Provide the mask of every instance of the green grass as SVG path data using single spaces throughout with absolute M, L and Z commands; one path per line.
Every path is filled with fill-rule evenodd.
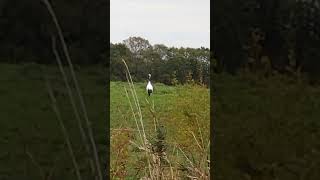
M 39 168 L 33 163 L 27 152 L 31 154 L 36 162 L 40 165 L 44 174 L 47 176 L 55 165 L 51 179 L 76 179 L 62 132 L 51 106 L 51 102 L 48 94 L 40 65 L 34 64 L 20 64 L 22 65 L 0 64 L 0 94 L 1 98 L 0 105 L 0 142 L 1 146 L 0 153 L 0 177 L 4 179 L 42 179 Z M 104 162 L 102 157 L 105 157 L 106 147 L 106 135 L 105 107 L 107 99 L 105 93 L 106 84 L 105 77 L 105 71 L 103 67 L 94 66 L 92 67 L 81 68 L 77 73 L 78 80 L 83 93 L 89 116 L 91 121 L 96 143 L 101 156 L 101 162 Z M 53 88 L 57 97 L 58 105 L 61 111 L 63 119 L 70 134 L 74 150 L 78 161 L 85 177 L 89 170 L 85 155 L 84 150 L 76 120 L 73 113 L 72 108 L 67 95 L 68 95 L 57 66 L 45 66 L 44 69 L 49 78 Z
M 214 124 L 215 128 L 214 149 L 214 176 L 216 180 L 229 179 L 248 179 L 248 175 L 253 179 L 288 179 L 292 180 L 299 179 L 319 179 L 320 153 L 320 130 L 320 87 L 312 87 L 304 83 L 300 84 L 296 83 L 291 79 L 287 77 L 278 75 L 269 79 L 258 79 L 253 76 L 232 76 L 225 74 L 219 75 L 215 75 L 213 88 L 214 100 Z
M 142 114 L 147 136 L 151 140 L 155 133 L 153 116 L 149 109 L 154 103 L 155 116 L 159 124 L 164 126 L 166 134 L 167 153 L 173 164 L 179 163 L 182 158 L 173 153 L 175 146 L 181 147 L 187 154 L 192 154 L 196 157 L 199 153 L 199 149 L 190 131 L 194 132 L 200 142 L 200 134 L 198 129 L 201 128 L 203 140 L 206 146 L 209 139 L 210 109 L 209 89 L 200 86 L 192 85 L 167 86 L 160 83 L 154 83 L 154 92 L 149 98 L 146 92 L 146 83 L 134 83 L 141 108 Z M 132 129 L 136 129 L 135 123 L 128 99 L 125 92 L 125 88 L 129 89 L 128 82 L 111 82 L 110 87 L 111 98 L 110 102 L 111 122 L 111 132 L 112 136 L 111 141 L 111 161 L 112 171 L 122 164 L 124 166 L 122 169 L 123 176 L 129 179 L 134 178 L 142 177 L 143 173 L 139 171 L 139 166 L 147 166 L 141 159 L 144 153 L 135 151 L 134 147 L 129 142 L 129 140 L 139 142 L 136 138 L 138 132 L 125 131 L 126 128 Z M 115 165 L 120 158 L 122 163 Z M 147 104 L 147 100 L 152 103 Z M 119 153 L 119 149 L 124 150 Z

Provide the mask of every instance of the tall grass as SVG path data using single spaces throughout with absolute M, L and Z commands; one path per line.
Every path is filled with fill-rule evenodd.
M 193 142 L 198 148 L 195 154 L 185 152 L 179 144 L 174 142 L 168 143 L 166 139 L 165 126 L 159 124 L 154 102 L 152 98 L 146 98 L 146 102 L 153 121 L 153 125 L 146 129 L 145 122 L 136 89 L 126 62 L 122 60 L 125 67 L 128 86 L 128 88 L 124 87 L 127 101 L 129 105 L 135 125 L 136 129 L 120 128 L 116 133 L 111 136 L 112 142 L 112 146 L 116 146 L 117 148 L 123 150 L 124 154 L 116 153 L 115 162 L 111 168 L 111 173 L 113 178 L 125 178 L 127 174 L 124 167 L 122 169 L 122 173 L 119 173 L 119 159 L 123 158 L 126 159 L 130 156 L 129 146 L 135 147 L 142 157 L 144 166 L 143 165 L 136 170 L 144 172 L 141 179 L 149 179 L 153 180 L 164 179 L 210 179 L 208 153 L 209 153 L 210 141 L 204 143 L 204 140 L 201 128 L 198 122 L 198 130 L 197 135 L 192 131 L 187 131 L 193 138 Z M 132 133 L 129 137 L 136 136 L 137 138 L 133 140 L 130 139 L 122 144 L 118 142 L 119 134 L 122 130 L 123 133 Z M 117 144 L 121 144 L 119 147 L 115 145 Z M 172 151 L 167 151 L 170 147 Z M 123 160 L 127 163 L 128 163 L 128 160 Z
M 57 19 L 54 11 L 49 1 L 47 0 L 42 0 L 46 7 L 54 23 L 63 51 L 65 57 L 70 71 L 73 85 L 75 88 L 75 92 L 72 92 L 71 84 L 69 82 L 60 57 L 56 49 L 56 45 L 54 36 L 52 34 L 52 49 L 58 64 L 59 69 L 61 73 L 66 87 L 68 92 L 69 99 L 73 109 L 73 111 L 78 123 L 80 133 L 87 153 L 92 155 L 90 159 L 90 166 L 93 176 L 97 179 L 102 180 L 102 174 L 100 166 L 100 163 L 92 130 L 87 111 L 79 84 L 75 74 L 74 69 L 69 53 L 68 49 L 63 36 L 62 30 Z M 64 122 L 61 118 L 59 109 L 56 103 L 54 95 L 50 86 L 50 82 L 46 79 L 48 91 L 52 102 L 52 106 L 55 113 L 59 122 L 70 153 L 77 178 L 79 180 L 83 179 L 80 172 L 79 168 L 79 164 L 77 163 L 67 129 L 65 127 Z M 77 96 L 80 105 L 77 106 L 75 96 Z M 88 147 L 90 143 L 91 147 Z

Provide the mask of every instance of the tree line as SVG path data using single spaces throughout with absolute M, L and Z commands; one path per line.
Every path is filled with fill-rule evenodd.
M 209 75 L 210 63 L 210 49 L 202 47 L 198 48 L 186 48 L 182 47 L 178 48 L 174 47 L 168 47 L 162 44 L 151 45 L 148 40 L 141 37 L 130 37 L 121 43 L 110 43 L 110 68 L 111 80 L 126 81 L 126 76 L 124 66 L 122 62 L 123 58 L 129 66 L 131 74 L 136 81 L 146 81 L 149 73 L 152 74 L 152 80 L 154 81 L 163 83 L 168 85 L 172 85 L 190 83 L 195 83 L 203 85 L 209 85 L 210 73 Z
M 11 63 L 16 63 L 33 62 L 45 64 L 55 63 L 54 56 L 52 52 L 52 35 L 57 36 L 55 27 L 46 7 L 41 0 L 0 0 L 0 62 Z M 107 10 L 109 7 L 108 1 L 102 0 L 97 0 L 93 1 L 87 0 L 70 1 L 60 0 L 49 0 L 56 14 L 60 24 L 72 58 L 73 62 L 80 65 L 85 65 L 105 62 L 106 58 L 106 52 L 109 42 L 107 41 L 108 33 L 108 17 Z
M 242 70 L 246 70 L 252 72 L 263 71 L 269 75 L 275 73 L 283 73 L 293 75 L 299 73 L 306 74 L 311 83 L 315 83 L 319 82 L 320 72 L 320 0 L 282 0 L 284 1 L 272 0 L 267 1 L 259 0 L 226 0 L 215 2 L 212 10 L 213 14 L 213 55 L 215 63 L 214 72 L 221 72 L 225 71 L 234 74 Z

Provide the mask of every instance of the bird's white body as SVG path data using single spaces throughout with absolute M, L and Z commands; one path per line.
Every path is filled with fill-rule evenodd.
M 150 81 L 149 80 L 146 88 L 147 92 L 149 90 L 153 91 L 153 87 Z

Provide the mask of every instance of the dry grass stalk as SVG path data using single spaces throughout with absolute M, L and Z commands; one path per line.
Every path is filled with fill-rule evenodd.
M 134 119 L 136 123 L 137 128 L 139 131 L 139 135 L 142 140 L 142 145 L 138 145 L 139 149 L 144 149 L 147 158 L 149 170 L 149 173 L 150 177 L 153 177 L 151 164 L 150 163 L 150 155 L 149 157 L 151 147 L 149 141 L 147 140 L 145 131 L 144 126 L 140 104 L 138 98 L 133 82 L 129 69 L 125 61 L 122 59 L 123 62 L 126 68 L 126 72 L 127 80 L 129 85 L 129 89 L 133 98 L 134 104 L 139 116 L 140 117 L 136 118 L 135 113 L 135 112 L 133 109 L 131 101 L 126 90 L 126 94 L 133 114 L 134 115 Z M 142 131 L 140 131 L 140 129 L 141 127 Z M 140 123 L 140 127 L 138 124 Z M 139 119 L 139 123 L 138 122 Z
M 72 162 L 74 166 L 76 174 L 78 180 L 80 180 L 82 179 L 80 173 L 79 167 L 75 157 L 74 154 L 71 143 L 69 135 L 66 129 L 63 121 L 61 117 L 60 111 L 56 103 L 56 100 L 53 94 L 52 88 L 51 88 L 49 83 L 47 80 L 47 83 L 46 83 L 50 98 L 52 102 L 52 107 L 55 113 L 61 127 L 63 134 L 64 137 L 68 147 L 69 153 L 72 159 Z
M 79 112 L 76 106 L 75 100 L 70 86 L 68 82 L 67 76 L 64 69 L 62 64 L 61 59 L 56 48 L 55 38 L 52 35 L 52 46 L 53 52 L 56 58 L 56 60 L 58 64 L 59 69 L 62 75 L 65 86 L 66 86 L 69 98 L 70 101 L 73 109 L 74 114 L 78 123 L 79 128 L 82 140 L 83 140 L 83 143 L 88 154 L 90 154 L 90 149 L 88 144 L 89 144 L 80 118 Z M 89 161 L 92 173 L 94 174 L 95 170 L 93 160 L 94 159 L 90 158 Z
M 67 46 L 64 39 L 62 31 L 57 19 L 54 11 L 49 1 L 47 0 L 42 0 L 49 12 L 55 25 L 56 29 L 58 33 L 58 36 L 61 42 L 63 51 L 66 58 L 73 82 L 74 83 L 77 94 L 80 101 L 80 105 L 82 110 L 83 116 L 83 117 L 85 121 L 92 150 L 94 161 L 95 163 L 97 176 L 99 180 L 102 180 L 102 175 L 100 166 L 100 162 L 99 160 L 95 142 L 93 136 L 93 134 L 91 126 L 86 109 L 86 108 L 82 95 L 81 90 L 79 87 L 71 60 Z
M 26 151 L 27 156 L 31 159 L 32 163 L 38 168 L 40 175 L 42 178 L 43 179 L 45 179 L 45 174 L 39 163 L 37 162 L 31 153 L 27 150 Z

